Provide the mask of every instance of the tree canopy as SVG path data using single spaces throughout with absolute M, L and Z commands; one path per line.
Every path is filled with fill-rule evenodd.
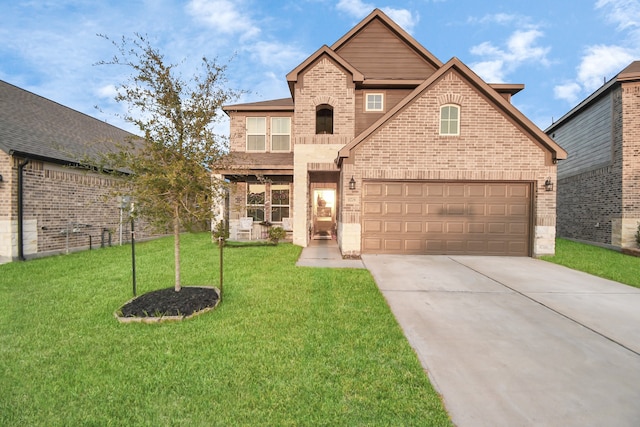
M 178 72 L 178 65 L 166 62 L 163 54 L 151 45 L 145 36 L 136 33 L 134 38 L 126 38 L 116 41 L 104 35 L 99 35 L 113 43 L 118 53 L 109 61 L 100 61 L 97 65 L 119 65 L 129 67 L 132 73 L 127 81 L 118 85 L 115 100 L 127 107 L 123 119 L 140 129 L 141 138 L 131 140 L 109 159 L 113 169 L 128 171 L 125 177 L 138 214 L 160 229 L 171 228 L 175 239 L 175 290 L 180 291 L 180 232 L 211 218 L 212 206 L 224 183 L 214 180 L 212 170 L 223 168 L 228 154 L 228 138 L 215 133 L 214 126 L 222 117 L 221 106 L 239 97 L 241 92 L 227 88 L 226 67 L 203 56 L 199 70 L 187 81 Z

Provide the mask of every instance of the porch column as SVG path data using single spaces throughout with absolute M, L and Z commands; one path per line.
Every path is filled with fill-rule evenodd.
M 293 244 L 305 247 L 308 245 L 308 229 L 307 206 L 309 199 L 308 193 L 309 189 L 307 162 L 309 157 L 305 145 L 296 145 L 294 153 L 294 175 L 293 180 L 294 184 L 293 193 Z

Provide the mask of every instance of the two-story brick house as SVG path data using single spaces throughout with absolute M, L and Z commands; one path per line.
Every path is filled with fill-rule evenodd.
M 622 248 L 636 247 L 635 237 L 640 221 L 640 61 L 635 61 L 544 131 L 570 152 L 570 158 L 558 167 L 558 236 Z
M 254 235 L 260 232 L 259 222 L 291 224 L 294 243 L 305 247 L 311 239 L 336 238 L 343 255 L 367 253 L 480 254 L 536 256 L 555 252 L 555 192 L 545 190 L 545 183 L 555 183 L 557 160 L 566 158 L 566 152 L 514 107 L 509 100 L 525 86 L 514 84 L 487 84 L 455 57 L 444 64 L 378 9 L 373 12 L 331 46 L 323 46 L 286 75 L 292 98 L 225 106 L 230 122 L 231 149 L 235 166 L 223 174 L 234 183 L 229 206 L 232 238 L 237 235 L 242 217 L 254 218 Z

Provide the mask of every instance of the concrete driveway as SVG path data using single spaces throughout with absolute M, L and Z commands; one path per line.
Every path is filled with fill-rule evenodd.
M 640 290 L 532 258 L 448 256 L 363 255 L 364 264 L 370 271 L 437 390 L 442 394 L 446 408 L 457 426 L 640 426 Z

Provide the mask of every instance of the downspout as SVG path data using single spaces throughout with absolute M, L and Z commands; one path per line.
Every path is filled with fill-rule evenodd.
M 24 195 L 23 172 L 24 168 L 30 161 L 29 159 L 25 159 L 23 162 L 18 164 L 18 218 L 17 229 L 18 237 L 18 258 L 21 262 L 25 260 L 24 253 L 23 225 L 24 209 Z

